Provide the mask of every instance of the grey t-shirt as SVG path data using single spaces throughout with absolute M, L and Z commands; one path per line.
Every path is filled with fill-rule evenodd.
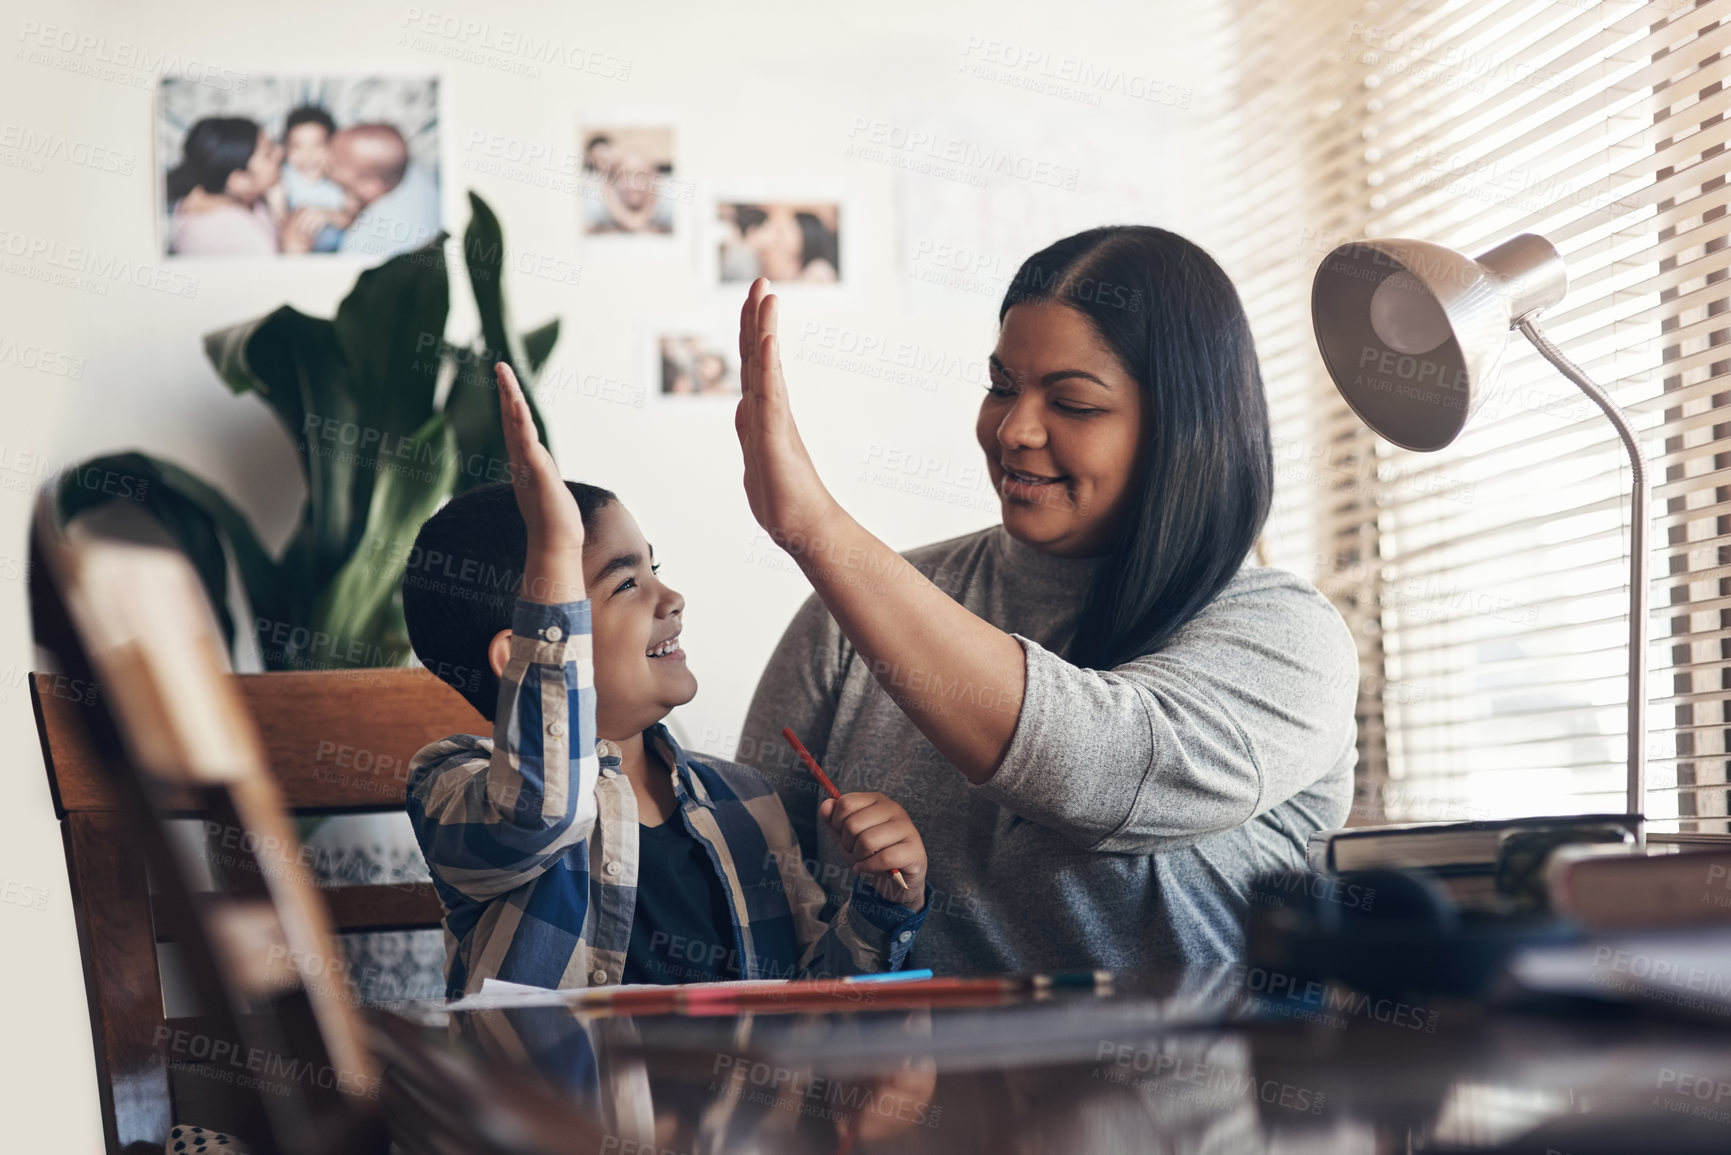
M 815 595 L 798 611 L 766 667 L 748 714 L 736 760 L 755 766 L 775 785 L 815 876 L 838 903 L 850 893 L 850 863 L 815 817 L 822 793 L 789 752 L 780 731 L 791 726 L 842 791 L 881 791 L 904 805 L 921 834 L 930 859 L 931 909 L 908 964 L 949 974 L 1188 966 L 1237 959 L 1243 951 L 1240 924 L 1256 874 L 1301 866 L 1307 836 L 1345 821 L 1353 794 L 1357 652 L 1343 618 L 1312 585 L 1285 571 L 1248 564 L 1164 648 L 1106 672 L 1080 668 L 1063 659 L 1098 561 L 1041 554 L 996 526 L 903 555 L 976 616 L 1016 636 L 1026 653 L 1026 691 L 1009 749 L 993 779 L 977 787 L 946 761 L 889 697 Z M 940 691 L 964 699 L 997 691 L 950 684 Z

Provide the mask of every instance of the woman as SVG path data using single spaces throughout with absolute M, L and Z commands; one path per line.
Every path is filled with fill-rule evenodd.
M 279 183 L 283 148 L 249 118 L 221 117 L 199 120 L 186 135 L 181 163 L 167 174 L 167 197 L 173 208 L 169 251 L 179 255 L 274 255 L 279 251 L 278 230 L 266 197 Z
M 791 726 L 843 790 L 881 790 L 904 804 L 930 848 L 931 912 L 912 963 L 954 973 L 1175 966 L 1236 958 L 1253 877 L 1300 864 L 1308 835 L 1344 821 L 1352 794 L 1356 652 L 1345 622 L 1313 587 L 1292 575 L 1247 562 L 1271 504 L 1272 462 L 1265 398 L 1243 307 L 1223 270 L 1195 245 L 1159 228 L 1116 227 L 1073 235 L 1028 259 L 1007 291 L 975 432 L 1001 500 L 1002 525 L 898 556 L 857 524 L 824 489 L 795 428 L 780 367 L 776 300 L 755 282 L 742 314 L 742 399 L 736 420 L 753 516 L 795 558 L 817 591 L 790 624 L 755 693 L 738 756 L 773 773 L 804 849 L 833 893 L 847 889 L 845 853 L 814 835 L 820 796 L 784 752 L 780 729 Z

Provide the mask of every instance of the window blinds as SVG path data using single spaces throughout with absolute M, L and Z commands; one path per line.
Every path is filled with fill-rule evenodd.
M 1335 245 L 1368 236 L 1429 239 L 1473 255 L 1520 231 L 1548 236 L 1568 261 L 1569 295 L 1539 320 L 1546 333 L 1628 410 L 1647 449 L 1654 484 L 1648 812 L 1661 832 L 1727 833 L 1731 679 L 1731 273 L 1725 74 L 1731 70 L 1731 7 L 1721 0 L 1593 3 L 1564 0 L 1315 0 L 1233 0 L 1235 79 L 1223 96 L 1214 166 L 1228 183 L 1212 245 L 1243 293 L 1257 337 L 1274 420 L 1278 496 L 1265 542 L 1272 562 L 1309 575 L 1346 615 L 1360 644 L 1360 792 L 1352 823 L 1623 810 L 1629 468 L 1613 429 L 1590 403 L 1515 333 L 1495 393 L 1452 446 L 1433 455 L 1403 452 L 1372 436 L 1340 401 L 1317 356 L 1308 310 L 1312 275 Z

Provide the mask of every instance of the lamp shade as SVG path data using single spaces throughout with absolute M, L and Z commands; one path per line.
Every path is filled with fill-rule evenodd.
M 1543 237 L 1523 233 L 1474 258 L 1431 243 L 1393 238 L 1353 242 L 1337 247 L 1321 263 L 1312 286 L 1313 323 L 1326 368 L 1343 397 L 1368 427 L 1395 444 L 1409 450 L 1432 451 L 1450 444 L 1491 393 L 1511 329 L 1525 316 L 1562 300 L 1567 287 L 1566 268 L 1556 249 Z

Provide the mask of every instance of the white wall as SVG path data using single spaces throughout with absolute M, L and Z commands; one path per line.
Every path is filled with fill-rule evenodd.
M 164 57 L 243 73 L 438 73 L 443 79 L 443 185 L 448 227 L 461 230 L 467 188 L 479 190 L 503 218 L 509 247 L 582 265 L 577 285 L 516 274 L 507 283 L 520 326 L 559 315 L 566 331 L 548 373 L 572 387 L 545 402 L 564 473 L 615 488 L 635 513 L 688 604 L 685 642 L 703 690 L 677 721 L 694 744 L 728 754 L 758 671 L 806 587 L 756 532 L 741 493 L 731 404 L 709 401 L 624 406 L 583 396 L 590 373 L 653 390 L 646 343 L 660 324 L 734 330 L 741 290 L 705 282 L 708 209 L 715 195 L 838 194 L 843 205 L 843 286 L 785 293 L 785 339 L 797 416 L 826 480 L 848 508 L 897 548 L 973 530 L 996 519 L 990 492 L 966 487 L 980 460 L 971 435 L 981 365 L 994 337 L 996 290 L 1034 245 L 1093 224 L 1126 219 L 1167 225 L 1207 243 L 1205 212 L 1215 197 L 1200 140 L 1219 101 L 1218 48 L 1189 3 L 860 5 L 666 3 L 640 6 L 493 1 L 447 5 L 315 0 L 289 5 L 24 0 L 9 7 L 0 92 L 0 232 L 0 577 L 0 717 L 14 744 L 7 805 L 0 812 L 0 881 L 14 898 L 46 893 L 45 909 L 0 901 L 0 1119 L 59 1150 L 98 1150 L 100 1136 L 79 958 L 61 849 L 21 676 L 32 664 L 22 562 L 30 496 L 43 465 L 136 446 L 177 460 L 238 497 L 273 546 L 285 540 L 302 500 L 292 445 L 255 399 L 234 400 L 204 362 L 200 334 L 286 303 L 327 316 L 362 266 L 345 259 L 163 261 L 154 240 L 153 78 Z M 677 176 L 695 185 L 674 240 L 584 243 L 571 195 L 536 186 L 530 167 L 477 171 L 491 139 L 572 151 L 579 122 L 671 122 L 677 130 Z M 1074 173 L 1073 188 L 992 174 L 984 212 L 966 182 L 907 175 L 896 165 L 928 154 L 887 146 L 880 159 L 850 155 L 880 121 L 891 143 L 916 130 L 971 152 L 992 148 Z M 110 281 L 101 292 L 32 280 L 45 260 L 16 253 L 46 243 L 198 278 L 192 298 Z M 630 62 L 626 81 L 543 63 L 539 78 L 505 70 L 504 36 L 532 37 Z M 997 279 L 980 292 L 919 283 L 908 274 L 949 275 L 940 245 L 959 246 Z M 935 464 L 931 493 L 898 492 L 861 475 L 900 454 Z M 82 158 L 91 147 L 134 158 L 130 173 L 105 172 L 19 145 L 45 136 Z M 82 367 L 76 379 L 24 366 L 6 342 L 52 350 Z M 834 366 L 810 360 L 857 342 L 890 352 Z M 457 290 L 450 336 L 474 332 L 464 289 Z M 927 389 L 878 379 L 900 357 Z M 417 41 L 415 12 L 440 14 Z M 465 43 L 459 22 L 489 25 Z M 1030 91 L 1041 78 L 1070 92 Z

